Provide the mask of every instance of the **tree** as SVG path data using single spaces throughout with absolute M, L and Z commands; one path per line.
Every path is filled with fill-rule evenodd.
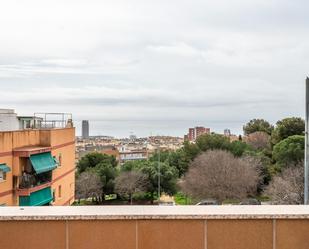
M 195 144 L 190 144 L 186 143 L 184 147 L 179 149 L 175 151 L 164 151 L 160 152 L 160 161 L 163 162 L 167 163 L 172 167 L 176 168 L 179 174 L 179 177 L 183 176 L 186 171 L 187 171 L 188 167 L 190 161 L 193 160 L 200 151 Z M 158 162 L 159 156 L 157 151 L 149 160 L 153 162 Z
M 161 152 L 157 151 L 148 159 L 151 161 L 156 161 L 156 163 L 159 159 L 160 157 L 160 161 L 163 162 L 167 161 L 170 155 L 170 151 L 166 150 L 161 150 L 159 151 Z
M 255 132 L 265 132 L 270 135 L 272 133 L 273 127 L 269 122 L 263 119 L 252 119 L 254 120 L 250 120 L 247 124 L 243 126 L 243 130 L 245 135 L 248 135 Z
M 82 173 L 77 177 L 76 181 L 76 185 L 75 194 L 76 198 L 80 200 L 81 199 L 95 198 L 97 199 L 101 197 L 103 193 L 103 187 L 100 179 L 98 175 L 93 172 L 89 172 L 87 171 Z
M 305 129 L 305 123 L 303 119 L 301 118 L 295 117 L 291 117 L 293 118 L 286 118 L 277 122 L 276 127 L 272 134 L 272 140 L 273 144 L 276 144 L 281 141 L 289 137 L 289 136 L 298 135 L 304 135 Z
M 90 171 L 97 174 L 100 177 L 104 194 L 109 194 L 113 193 L 114 185 L 114 180 L 117 174 L 117 162 L 115 157 L 100 153 L 96 152 L 93 152 L 88 154 L 81 158 L 77 165 L 78 171 L 78 173 L 82 173 L 86 171 Z
M 261 181 L 259 184 L 258 189 L 259 194 L 264 188 L 266 184 L 267 185 L 268 185 L 271 179 L 272 175 L 273 175 L 278 172 L 273 168 L 272 160 L 270 156 L 266 154 L 265 153 L 264 149 L 263 151 L 248 151 L 244 154 L 243 158 L 249 157 L 252 159 L 258 160 L 255 162 L 258 162 L 260 170 L 259 169 Z
M 184 147 L 183 147 L 186 158 L 190 161 L 191 161 L 200 153 L 200 149 L 196 144 L 192 144 L 187 141 L 184 142 Z
M 147 176 L 141 172 L 133 170 L 131 171 L 122 172 L 116 179 L 115 182 L 115 189 L 116 193 L 120 195 L 125 197 L 128 196 L 130 201 L 131 206 L 133 202 L 133 194 L 138 193 L 144 192 L 146 191 L 149 184 L 149 180 Z
M 249 134 L 246 139 L 246 143 L 252 147 L 253 148 L 258 150 L 262 150 L 264 149 L 269 150 L 271 146 L 270 140 L 270 135 L 265 132 L 259 131 L 257 131 Z
M 142 166 L 140 165 L 146 161 L 137 160 L 139 161 L 127 161 L 122 165 L 121 165 L 120 169 L 120 173 L 125 172 L 134 171 L 132 170 L 137 170 Z
M 201 136 L 197 138 L 196 144 L 200 151 L 205 151 L 218 149 L 221 150 L 226 150 L 231 152 L 236 156 L 242 156 L 244 152 L 251 150 L 253 150 L 247 144 L 241 141 L 234 141 L 231 143 L 229 139 L 225 136 L 218 134 L 212 133 L 214 134 L 206 134 Z M 194 158 L 190 159 L 192 160 L 198 155 L 198 153 Z
M 260 193 L 261 193 L 266 183 L 268 183 L 269 179 L 268 181 L 269 176 L 268 171 L 269 161 L 266 159 L 270 159 L 268 158 L 259 153 L 257 153 L 250 155 L 252 153 L 247 153 L 243 156 L 242 156 L 241 160 L 245 162 L 245 163 L 254 167 L 258 173 L 259 177 L 259 179 L 257 187 L 257 192 Z
M 161 162 L 160 165 L 160 184 L 161 192 L 164 192 L 168 194 L 172 195 L 177 192 L 177 183 L 178 173 L 177 169 L 171 166 L 167 163 L 165 162 Z M 144 161 L 140 169 L 141 172 L 147 175 L 150 183 L 147 191 L 151 194 L 152 201 L 154 198 L 154 194 L 158 192 L 158 187 L 159 167 L 158 162 L 156 162 Z
M 241 141 L 233 141 L 229 146 L 229 150 L 233 155 L 237 157 L 241 157 L 244 153 L 252 150 L 252 148 L 247 144 Z
M 96 152 L 91 152 L 93 153 L 90 153 L 81 158 L 78 163 L 77 166 L 78 171 L 81 173 L 85 171 L 90 168 L 95 168 L 98 164 L 103 163 L 108 164 L 114 167 L 118 166 L 117 165 L 116 157 L 108 155 Z
M 265 195 L 270 197 L 273 204 L 286 205 L 299 204 L 303 204 L 304 200 L 304 172 L 303 163 L 301 162 L 296 166 L 294 165 L 285 169 L 284 169 L 282 173 L 274 177 L 265 191 Z
M 171 152 L 168 161 L 169 165 L 176 168 L 178 172 L 178 177 L 182 177 L 187 171 L 189 166 L 190 158 L 192 157 L 189 157 L 183 147 L 180 149 L 174 152 Z
M 258 166 L 248 162 L 249 161 L 234 157 L 230 152 L 219 150 L 214 150 L 212 151 L 208 151 L 198 156 L 190 165 L 188 173 L 185 176 L 181 184 L 182 191 L 192 197 L 197 199 L 214 198 L 220 201 L 227 199 L 235 199 L 244 198 L 250 195 L 256 194 L 257 188 L 259 181 L 259 173 L 257 168 Z
M 138 171 L 141 172 L 147 176 L 149 183 L 148 188 L 147 186 L 147 191 L 150 195 L 151 200 L 153 200 L 158 190 L 158 184 L 159 168 L 158 161 L 142 160 L 144 161 L 133 161 L 129 163 L 125 163 L 121 168 L 120 172 Z M 171 195 L 177 192 L 177 181 L 179 173 L 176 167 L 172 166 L 166 161 L 164 162 L 160 162 L 160 183 L 161 191 Z
M 304 152 L 305 140 L 304 136 L 299 135 L 295 135 L 287 138 L 283 140 L 274 146 L 273 153 L 273 157 L 277 164 L 280 168 L 285 167 L 292 164 L 297 164 L 304 159 Z
M 93 169 L 100 178 L 102 183 L 103 189 L 104 194 L 112 194 L 114 191 L 114 186 L 115 182 L 114 181 L 117 175 L 117 168 L 116 168 L 110 164 L 105 162 L 101 162 Z
M 201 151 L 214 150 L 214 149 L 229 150 L 230 142 L 228 138 L 222 135 L 218 134 L 206 134 L 199 136 L 196 141 L 196 144 Z

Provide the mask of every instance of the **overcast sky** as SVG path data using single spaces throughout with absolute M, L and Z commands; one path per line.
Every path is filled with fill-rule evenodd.
M 203 125 L 221 133 L 224 128 L 229 128 L 235 133 L 240 133 L 243 124 L 252 118 L 265 118 L 272 122 L 287 116 L 304 116 L 304 81 L 309 71 L 309 0 L 152 0 L 71 0 L 29 0 L 25 1 L 1 0 L 0 8 L 0 108 L 15 108 L 18 114 L 31 114 L 35 112 L 72 112 L 79 131 L 79 120 L 88 119 L 92 122 L 92 134 L 103 134 L 121 136 L 133 132 L 140 136 L 155 134 L 183 135 L 188 126 Z

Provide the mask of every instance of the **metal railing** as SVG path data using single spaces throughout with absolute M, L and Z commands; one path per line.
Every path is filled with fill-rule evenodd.
M 40 129 L 44 129 L 63 128 L 68 128 L 73 127 L 72 113 L 34 113 L 35 123 L 35 128 Z
M 42 185 L 46 183 L 51 182 L 51 174 L 45 174 L 41 176 L 30 174 L 26 173 L 19 177 L 19 189 L 24 189 L 33 188 Z

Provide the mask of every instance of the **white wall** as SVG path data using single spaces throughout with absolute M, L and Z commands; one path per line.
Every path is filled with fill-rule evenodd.
M 0 131 L 8 131 L 19 130 L 19 122 L 17 116 L 17 114 L 13 111 L 15 110 L 7 109 L 0 109 Z

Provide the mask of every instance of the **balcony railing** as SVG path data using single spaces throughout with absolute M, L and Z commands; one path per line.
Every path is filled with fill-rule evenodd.
M 17 190 L 17 195 L 20 196 L 28 196 L 32 193 L 40 190 L 47 187 L 51 186 L 51 174 L 49 173 L 38 175 L 24 173 L 23 176 L 19 176 L 19 186 Z
M 33 188 L 47 183 L 51 181 L 50 177 L 39 177 L 34 175 L 28 174 L 26 174 L 22 176 L 19 178 L 20 185 L 19 183 L 19 189 L 24 189 Z
M 63 128 L 69 128 L 73 127 L 72 114 L 70 113 L 34 113 L 34 117 L 40 121 L 35 124 L 36 127 L 34 128 L 40 129 L 44 129 Z

